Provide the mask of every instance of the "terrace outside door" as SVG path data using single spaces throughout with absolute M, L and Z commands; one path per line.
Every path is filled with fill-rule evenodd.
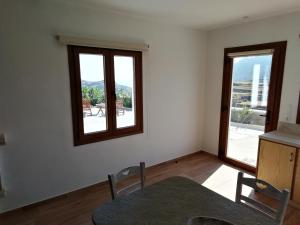
M 259 135 L 276 129 L 278 120 L 283 73 L 286 42 L 278 42 L 276 43 L 270 43 L 266 44 L 225 49 L 224 60 L 224 71 L 222 95 L 221 117 L 220 128 L 219 157 L 223 160 L 237 166 L 252 172 L 255 172 L 257 161 L 259 139 Z

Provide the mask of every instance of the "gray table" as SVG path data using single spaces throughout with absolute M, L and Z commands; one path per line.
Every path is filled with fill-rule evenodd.
M 93 220 L 96 225 L 186 225 L 189 218 L 196 216 L 204 216 L 222 219 L 237 225 L 275 225 L 274 221 L 268 217 L 249 208 L 239 205 L 195 182 L 186 178 L 180 177 L 173 177 L 146 187 L 143 191 L 137 191 L 125 197 L 103 205 L 94 211 L 93 216 Z

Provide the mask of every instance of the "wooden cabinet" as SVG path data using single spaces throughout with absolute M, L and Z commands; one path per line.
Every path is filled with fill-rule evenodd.
M 287 189 L 291 190 L 292 184 L 295 161 L 296 148 L 288 146 L 267 141 L 261 140 L 260 144 L 260 148 L 258 172 L 257 176 L 259 180 L 260 179 L 264 180 L 280 189 L 288 188 Z
M 264 180 L 281 190 L 285 188 L 290 189 L 291 193 L 292 200 L 300 204 L 300 156 L 296 153 L 300 150 L 295 147 L 290 146 L 281 144 L 274 142 L 264 140 L 260 140 L 260 144 L 258 162 L 257 178 Z
M 300 203 L 300 156 L 298 151 L 298 157 L 296 165 L 295 172 L 294 185 L 292 199 L 297 202 Z M 299 149 L 298 150 L 299 152 Z

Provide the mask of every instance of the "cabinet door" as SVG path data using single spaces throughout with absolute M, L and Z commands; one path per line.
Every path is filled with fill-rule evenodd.
M 292 185 L 293 173 L 295 161 L 296 148 L 284 145 L 263 140 L 261 140 L 260 143 L 259 162 L 258 167 L 258 171 L 257 178 L 265 181 L 280 189 L 288 188 L 287 189 L 291 190 Z
M 294 191 L 293 196 L 293 200 L 297 202 L 298 203 L 300 203 L 300 155 L 298 152 L 297 167 L 295 173 Z M 300 149 L 297 150 L 300 151 Z

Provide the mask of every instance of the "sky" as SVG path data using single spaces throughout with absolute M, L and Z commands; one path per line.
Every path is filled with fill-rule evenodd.
M 80 54 L 80 64 L 81 78 L 82 80 L 91 81 L 100 81 L 104 80 L 104 58 L 102 55 L 88 54 Z M 121 85 L 124 85 L 133 88 L 133 59 L 132 57 L 124 56 L 114 56 L 115 76 L 115 82 Z

